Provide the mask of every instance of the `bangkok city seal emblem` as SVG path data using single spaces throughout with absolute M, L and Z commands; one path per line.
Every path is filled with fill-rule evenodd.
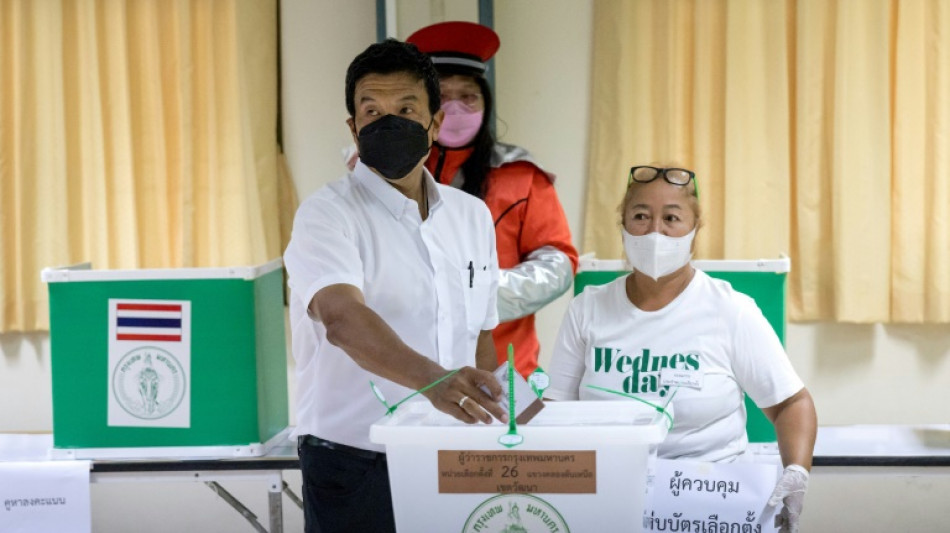
M 145 346 L 135 349 L 123 356 L 115 368 L 112 380 L 112 391 L 119 405 L 132 416 L 143 419 L 159 419 L 174 411 L 180 405 L 185 393 L 185 375 L 183 367 L 171 353 L 156 347 Z
M 462 533 L 530 533 L 535 532 L 558 533 L 570 533 L 568 526 L 558 511 L 547 502 L 533 495 L 520 493 L 494 495 L 474 509 L 465 523 Z

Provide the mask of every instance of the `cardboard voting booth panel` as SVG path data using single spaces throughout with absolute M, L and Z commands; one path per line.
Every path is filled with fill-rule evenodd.
M 67 458 L 263 455 L 268 440 L 274 440 L 287 428 L 288 410 L 282 267 L 279 259 L 257 267 L 136 270 L 44 269 L 42 276 L 49 289 L 53 412 L 53 456 Z
M 386 447 L 397 529 L 401 532 L 432 531 L 477 532 L 504 531 L 516 532 L 537 531 L 640 531 L 642 527 L 648 465 L 655 456 L 656 445 L 666 436 L 665 419 L 650 407 L 634 401 L 592 402 L 549 402 L 530 423 L 516 428 L 524 442 L 511 448 L 499 444 L 499 436 L 506 434 L 508 426 L 497 422 L 491 425 L 466 425 L 436 410 L 427 402 L 410 402 L 370 427 L 370 439 Z
M 785 342 L 786 314 L 786 280 L 790 267 L 790 260 L 786 258 L 772 260 L 693 260 L 692 265 L 712 277 L 728 281 L 734 289 L 752 297 L 784 346 Z M 574 293 L 579 294 L 587 286 L 607 283 L 629 272 L 629 268 L 623 260 L 600 260 L 586 257 L 581 259 L 574 283 Z M 751 443 L 770 443 L 776 440 L 774 428 L 762 412 L 747 396 L 745 402 L 748 415 L 747 426 L 747 435 Z

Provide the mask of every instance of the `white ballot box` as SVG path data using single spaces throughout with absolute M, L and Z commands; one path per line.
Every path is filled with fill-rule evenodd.
M 511 448 L 499 444 L 499 437 L 510 432 L 507 424 L 467 425 L 433 408 L 428 402 L 408 403 L 370 428 L 370 439 L 386 446 L 396 524 L 399 532 L 547 532 L 642 531 L 647 469 L 655 456 L 656 445 L 665 438 L 668 419 L 651 407 L 635 401 L 585 402 L 549 402 L 529 424 L 516 428 L 524 442 Z

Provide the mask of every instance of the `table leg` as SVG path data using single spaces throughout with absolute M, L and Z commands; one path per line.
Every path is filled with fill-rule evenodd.
M 291 501 L 295 504 L 302 510 L 303 508 L 303 503 L 301 499 L 296 495 L 285 481 L 282 482 L 284 492 Z
M 268 533 L 266 529 L 257 521 L 257 516 L 253 513 L 230 493 L 215 481 L 206 481 L 205 484 L 207 486 L 242 515 L 259 533 Z M 273 514 L 271 519 L 273 524 Z M 279 533 L 279 529 L 278 531 L 274 533 Z
M 277 474 L 277 479 L 270 482 L 268 494 L 270 522 L 270 533 L 283 533 L 282 501 L 282 489 L 286 484 L 283 482 L 281 474 Z

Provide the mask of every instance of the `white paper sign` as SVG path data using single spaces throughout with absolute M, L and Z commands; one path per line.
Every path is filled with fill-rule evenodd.
M 40 462 L 0 462 L 0 531 L 10 533 L 89 533 L 91 529 L 91 517 L 89 483 L 90 461 L 44 461 Z
M 772 464 L 739 463 L 725 464 L 689 461 L 657 459 L 649 499 L 644 518 L 644 531 L 670 530 L 689 531 L 737 531 L 758 533 L 778 531 L 774 526 L 775 508 L 767 508 L 766 504 L 778 480 L 780 469 Z M 690 529 L 683 529 L 688 522 Z
M 171 300 L 129 300 L 109 299 L 109 307 L 108 426 L 132 426 L 190 428 L 190 363 L 191 339 L 190 302 Z

